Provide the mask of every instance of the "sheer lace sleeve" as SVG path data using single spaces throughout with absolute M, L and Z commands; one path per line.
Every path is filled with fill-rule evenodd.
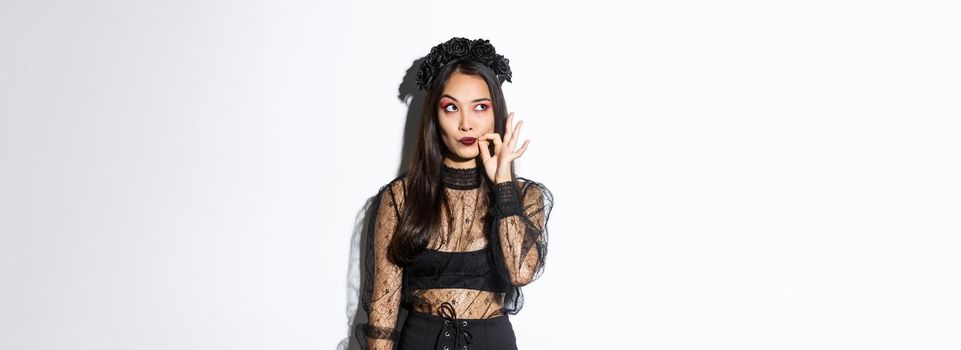
M 374 216 L 368 220 L 366 251 L 364 259 L 366 281 L 362 297 L 362 304 L 368 318 L 367 323 L 358 323 L 355 333 L 362 349 L 391 349 L 400 336 L 397 324 L 402 296 L 403 269 L 387 259 L 387 247 L 395 231 L 403 199 L 403 182 L 396 179 L 380 189 L 372 205 L 371 212 Z
M 496 231 L 493 235 L 495 252 L 503 259 L 498 264 L 501 272 L 515 288 L 508 295 L 506 309 L 515 313 L 521 306 L 519 287 L 530 283 L 542 275 L 547 251 L 547 221 L 553 205 L 553 194 L 542 184 L 519 177 L 517 181 L 502 182 L 494 185 L 493 191 L 494 201 L 493 205 L 494 227 Z

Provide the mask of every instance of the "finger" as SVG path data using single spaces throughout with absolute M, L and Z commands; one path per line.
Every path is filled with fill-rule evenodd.
M 502 142 L 501 137 L 499 134 L 493 133 L 492 140 L 495 146 L 495 154 L 499 155 L 502 151 Z
M 480 153 L 482 160 L 483 163 L 485 163 L 492 157 L 490 153 L 488 148 L 489 142 L 485 140 L 478 142 L 479 153 Z
M 526 150 L 530 140 L 525 140 L 521 147 L 518 151 L 515 158 L 516 159 L 522 156 Z
M 490 140 L 490 142 L 493 142 L 495 147 L 494 148 L 495 155 L 499 154 L 500 150 L 501 142 L 500 135 L 496 133 L 487 133 L 482 136 L 485 140 L 485 142 L 487 142 L 486 140 Z
M 520 131 L 521 127 L 523 124 L 523 119 L 516 124 L 512 133 L 512 137 L 508 143 L 508 149 L 509 149 L 513 152 L 517 140 L 519 140 Z
M 479 140 L 483 140 L 485 142 L 495 142 L 495 140 L 499 140 L 501 135 L 495 132 L 490 132 L 492 133 L 486 133 L 480 136 Z
M 480 148 L 481 146 L 483 150 L 486 150 L 490 142 L 487 138 L 486 134 L 477 138 L 477 142 Z

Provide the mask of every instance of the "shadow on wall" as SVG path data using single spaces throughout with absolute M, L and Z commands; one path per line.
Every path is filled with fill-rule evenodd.
M 355 218 L 352 235 L 348 265 L 349 269 L 347 277 L 347 308 L 346 312 L 349 334 L 337 344 L 336 350 L 357 350 L 361 348 L 354 330 L 355 325 L 367 322 L 366 314 L 360 305 L 362 292 L 367 284 L 374 281 L 367 281 L 363 270 L 369 235 L 365 230 L 369 229 L 368 219 L 372 217 L 371 208 L 377 193 L 373 194 L 365 203 Z M 406 72 L 398 89 L 398 99 L 408 107 L 400 152 L 401 159 L 394 177 L 385 177 L 384 184 L 406 171 L 406 167 L 410 160 L 411 154 L 416 142 L 424 97 L 424 92 L 417 89 L 416 80 L 417 71 L 426 56 L 413 62 Z M 396 328 L 400 330 L 406 317 L 406 310 L 401 310 L 400 317 Z

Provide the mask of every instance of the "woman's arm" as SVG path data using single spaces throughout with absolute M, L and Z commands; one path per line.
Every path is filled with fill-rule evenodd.
M 523 286 L 537 279 L 542 272 L 546 256 L 547 236 L 546 224 L 553 204 L 553 197 L 550 191 L 541 184 L 525 179 L 525 181 L 508 181 L 494 184 L 494 216 L 499 247 L 504 260 L 504 267 L 512 284 L 516 286 Z
M 387 248 L 396 230 L 399 214 L 398 196 L 403 194 L 401 186 L 403 182 L 397 181 L 385 190 L 381 196 L 373 234 L 373 254 L 373 288 L 371 292 L 370 305 L 368 339 L 369 349 L 381 349 L 390 350 L 399 338 L 399 333 L 396 328 L 399 314 L 402 295 L 402 281 L 403 269 L 392 262 L 387 258 Z

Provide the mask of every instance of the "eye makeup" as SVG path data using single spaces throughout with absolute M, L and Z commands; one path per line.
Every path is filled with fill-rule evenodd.
M 448 101 L 442 101 L 440 105 L 441 109 L 442 109 L 446 112 L 457 112 L 457 105 Z M 480 112 L 489 110 L 491 108 L 490 104 L 486 103 L 481 103 L 474 106 L 473 109 L 474 111 L 478 111 Z M 453 106 L 453 110 L 449 109 Z

